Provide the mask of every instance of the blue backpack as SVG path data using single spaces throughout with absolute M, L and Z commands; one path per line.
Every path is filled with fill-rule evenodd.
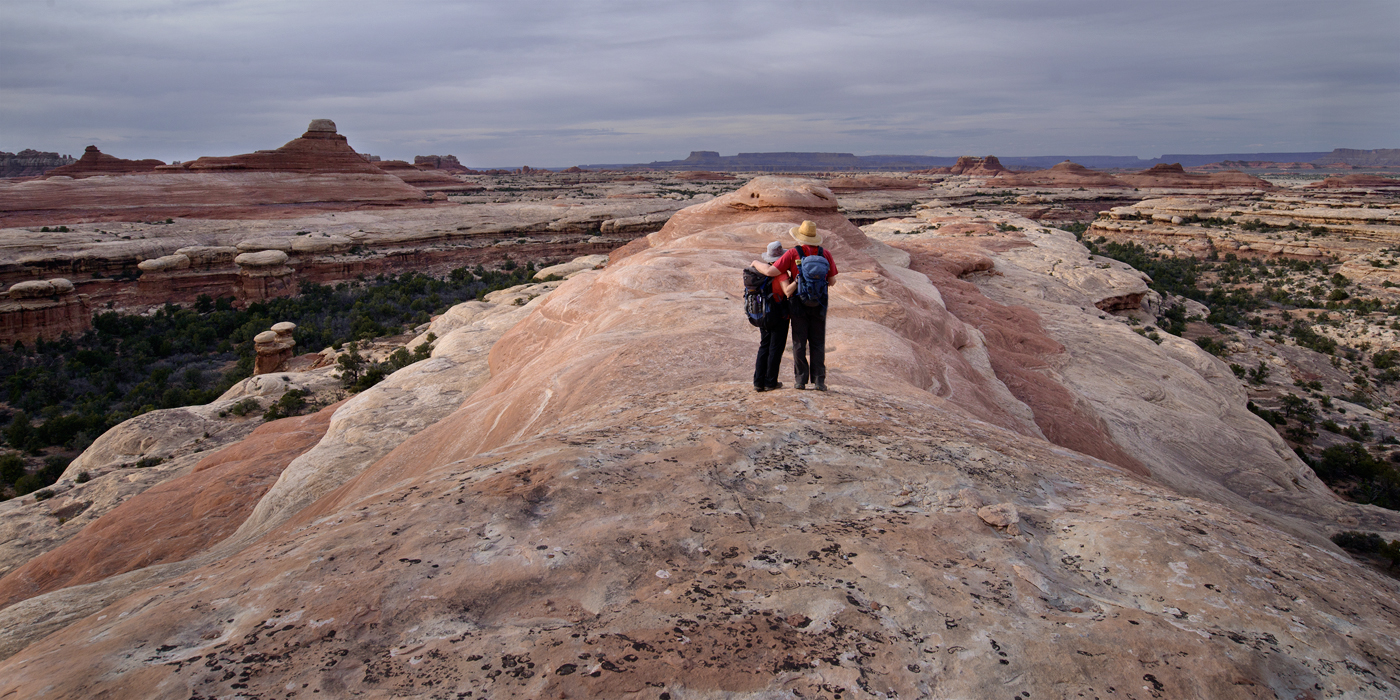
M 798 269 L 796 297 L 804 306 L 817 307 L 825 306 L 828 301 L 827 289 L 830 265 L 819 245 L 815 254 L 804 255 L 804 246 L 798 246 L 799 263 Z
M 744 297 L 745 313 L 752 326 L 762 327 L 769 315 L 775 313 L 772 291 L 773 278 L 768 277 L 750 267 L 743 270 L 745 292 Z

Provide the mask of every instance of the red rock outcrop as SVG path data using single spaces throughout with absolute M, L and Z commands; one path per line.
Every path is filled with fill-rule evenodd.
M 1275 189 L 1273 185 L 1267 181 L 1238 171 L 1228 171 L 1216 173 L 1189 173 L 1178 163 L 1172 164 L 1159 164 L 1138 173 L 1127 174 L 1116 176 L 1125 186 L 1141 188 L 1188 188 L 1209 189 L 1242 188 L 1265 190 Z
M 995 184 L 1020 187 L 1077 188 L 1131 187 L 1109 174 L 1095 171 L 1079 164 L 1066 160 L 1046 170 L 1023 172 L 1005 172 L 998 176 Z
M 304 134 L 276 149 L 225 157 L 204 157 L 178 165 L 182 169 L 194 172 L 234 171 L 246 172 L 311 173 L 350 173 L 381 174 L 381 170 L 350 147 L 347 138 L 337 133 L 335 123 L 328 119 L 314 119 Z
M 154 159 L 128 160 L 119 158 L 102 153 L 95 145 L 88 145 L 82 157 L 73 163 L 49 170 L 45 175 L 46 178 L 63 177 L 78 179 L 103 175 L 121 175 L 154 172 L 156 168 L 165 165 L 163 161 Z
M 293 357 L 296 343 L 293 334 L 297 326 L 289 322 L 280 322 L 273 325 L 270 330 L 260 333 L 254 337 L 256 357 L 254 375 L 273 373 L 284 367 Z
M 0 608 L 51 590 L 87 583 L 152 565 L 185 559 L 223 540 L 238 528 L 261 496 L 270 488 L 287 464 L 316 444 L 325 432 L 337 404 L 311 415 L 284 419 L 261 425 L 247 438 L 202 460 L 186 475 L 154 487 L 127 500 L 62 545 L 30 561 L 0 579 Z
M 381 170 L 397 177 L 410 185 L 426 191 L 481 189 L 480 185 L 464 182 L 453 177 L 447 171 L 420 167 L 400 160 L 388 160 L 375 163 Z
M 92 311 L 89 307 L 86 296 L 75 293 L 75 287 L 68 279 L 58 279 L 27 281 L 14 284 L 0 300 L 0 345 L 9 346 L 17 342 L 32 343 L 39 338 L 55 340 L 65 334 L 77 336 L 90 328 Z
M 969 156 L 960 156 L 957 161 L 948 172 L 955 175 L 965 175 L 989 177 L 1008 171 L 1000 162 L 996 156 L 989 155 L 984 158 L 977 158 Z
M 78 162 L 52 172 L 42 180 L 0 184 L 0 227 L 70 222 L 186 218 L 268 218 L 297 216 L 312 210 L 340 211 L 371 207 L 426 205 L 425 193 L 376 167 L 351 149 L 330 120 L 314 120 L 305 134 L 278 149 L 228 157 L 208 157 L 177 165 L 164 166 L 155 161 L 118 161 L 91 150 Z M 97 179 L 92 175 L 122 175 Z
M 1354 174 L 1356 175 L 1333 176 L 1306 186 L 1310 188 L 1331 189 L 1360 188 L 1393 188 L 1400 187 L 1400 179 L 1378 175 L 1364 174 Z

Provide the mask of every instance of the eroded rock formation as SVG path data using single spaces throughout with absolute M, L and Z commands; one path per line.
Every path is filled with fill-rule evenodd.
M 46 174 L 46 178 L 65 178 L 79 179 L 91 177 L 153 172 L 157 167 L 165 165 L 163 161 L 152 159 L 132 160 L 122 159 L 102 153 L 95 145 L 88 145 L 82 156 L 75 162 L 50 170 Z
M 761 178 L 735 192 L 681 211 L 660 230 L 619 250 L 606 269 L 460 306 L 442 319 L 433 356 L 334 410 L 325 438 L 288 464 L 235 534 L 192 557 L 41 594 L 0 610 L 0 640 L 14 655 L 0 665 L 0 693 L 127 697 L 286 693 L 568 697 L 832 696 L 1069 697 L 1145 687 L 1166 697 L 1391 696 L 1400 685 L 1398 585 L 1340 555 L 1317 523 L 1343 509 L 1393 537 L 1400 532 L 1394 514 L 1335 501 L 1262 421 L 1245 411 L 1228 369 L 1189 342 L 1153 344 L 1093 306 L 1096 298 L 1133 288 L 1132 272 L 1093 260 L 1071 235 L 1010 220 L 1016 232 L 943 210 L 922 233 L 889 234 L 898 248 L 872 239 L 843 219 L 831 191 L 807 181 Z M 747 370 L 756 338 L 738 318 L 740 267 L 803 218 L 814 220 L 841 264 L 828 321 L 828 393 L 751 392 Z
M 292 336 L 297 326 L 289 322 L 280 322 L 273 325 L 270 330 L 260 333 L 254 338 L 256 357 L 254 375 L 266 374 L 277 371 L 294 356 L 295 340 Z
M 129 161 L 107 156 L 91 146 L 78 162 L 51 171 L 44 179 L 0 184 L 0 225 L 17 226 L 62 221 L 127 221 L 181 217 L 214 218 L 249 218 L 292 215 L 315 209 L 347 210 L 362 207 L 423 206 L 425 193 L 380 169 L 352 149 L 330 120 L 314 120 L 305 134 L 277 149 L 226 157 L 205 157 L 189 162 L 167 165 L 155 160 Z
M 64 334 L 78 335 L 91 326 L 91 310 L 85 295 L 76 294 L 74 285 L 66 278 L 18 282 L 10 286 L 5 296 L 0 298 L 0 343 L 8 345 L 18 341 L 28 343 L 42 337 L 52 340 Z

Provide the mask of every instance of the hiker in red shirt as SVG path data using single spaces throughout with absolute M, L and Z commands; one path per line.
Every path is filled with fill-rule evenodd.
M 797 389 L 807 389 L 809 381 L 818 391 L 826 391 L 825 342 L 825 326 L 828 303 L 827 288 L 838 272 L 833 258 L 830 253 L 821 247 L 822 239 L 813 221 L 803 221 L 800 226 L 790 229 L 790 234 L 799 245 L 789 250 L 772 266 L 754 260 L 756 270 L 771 277 L 783 276 L 796 282 L 793 292 L 789 294 L 789 308 Z

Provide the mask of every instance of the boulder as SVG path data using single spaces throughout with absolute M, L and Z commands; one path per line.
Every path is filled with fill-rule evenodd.
M 167 272 L 185 269 L 191 267 L 191 259 L 186 255 L 178 253 L 153 259 L 144 260 L 138 264 L 138 268 L 144 272 L 151 273 Z
M 242 253 L 235 257 L 234 262 L 241 267 L 258 268 L 274 267 L 284 265 L 289 259 L 288 254 L 280 250 L 262 250 L 257 252 Z
M 38 280 L 19 282 L 11 286 L 8 291 L 8 296 L 13 300 L 40 299 L 69 294 L 73 292 L 75 288 L 71 281 L 61 278 L 47 280 Z

